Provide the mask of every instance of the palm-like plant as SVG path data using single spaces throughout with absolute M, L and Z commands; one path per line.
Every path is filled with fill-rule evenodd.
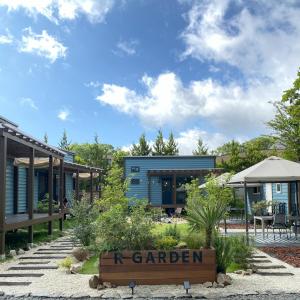
M 198 183 L 193 182 L 188 190 L 187 217 L 188 222 L 192 231 L 198 231 L 204 228 L 205 232 L 205 248 L 212 248 L 212 239 L 213 231 L 216 226 L 225 216 L 228 204 L 232 196 L 232 194 L 228 188 L 220 186 L 213 178 L 207 182 L 205 191 L 199 192 Z M 194 189 L 198 189 L 197 193 Z

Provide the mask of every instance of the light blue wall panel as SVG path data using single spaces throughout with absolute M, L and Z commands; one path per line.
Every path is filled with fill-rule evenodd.
M 157 158 L 153 157 L 145 158 L 134 157 L 130 158 L 125 158 L 124 163 L 125 173 L 125 177 L 130 180 L 131 179 L 140 179 L 140 184 L 129 184 L 128 190 L 126 194 L 128 198 L 134 197 L 140 199 L 148 199 L 148 179 L 147 172 L 150 170 L 162 170 L 166 169 L 170 170 L 175 169 L 188 170 L 211 169 L 215 167 L 215 161 L 214 157 L 193 157 L 185 158 L 187 157 L 182 158 L 174 156 L 175 157 L 161 158 Z M 150 182 L 151 195 L 151 199 L 154 205 L 160 205 L 162 201 L 162 194 L 161 185 L 158 178 L 154 178 L 154 182 Z M 131 172 L 131 167 L 140 167 L 140 172 L 134 173 Z
M 65 180 L 65 193 L 66 197 L 69 202 L 69 206 L 72 202 L 73 198 L 73 174 L 71 173 L 66 173 Z
M 27 172 L 25 167 L 20 166 L 19 168 L 18 166 L 18 213 L 25 213 L 27 209 Z
M 281 191 L 280 193 L 276 192 L 276 184 L 274 183 L 273 182 L 272 187 L 273 201 L 284 202 L 287 204 L 288 202 L 288 184 L 286 183 L 281 183 Z
M 13 161 L 12 159 L 8 159 L 7 161 L 6 172 L 6 198 L 5 213 L 8 214 L 13 214 L 13 209 L 14 209 L 13 205 L 14 199 L 14 170 Z

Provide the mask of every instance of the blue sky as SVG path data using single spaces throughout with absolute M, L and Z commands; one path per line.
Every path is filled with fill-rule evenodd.
M 166 136 L 172 129 L 179 144 L 181 153 L 190 154 L 200 136 L 212 149 L 233 138 L 241 141 L 268 132 L 265 123 L 273 116 L 273 106 L 269 102 L 279 99 L 282 91 L 290 86 L 299 67 L 300 47 L 300 34 L 299 1 L 242 1 L 143 0 L 137 1 L 79 0 L 0 0 L 0 114 L 18 123 L 23 130 L 41 139 L 46 131 L 50 142 L 56 145 L 65 128 L 72 142 L 91 142 L 95 133 L 99 135 L 101 141 L 119 147 L 128 147 L 144 131 L 151 142 L 161 127 Z

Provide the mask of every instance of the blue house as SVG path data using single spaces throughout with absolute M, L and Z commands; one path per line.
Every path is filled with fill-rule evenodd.
M 96 174 L 101 172 L 101 169 L 82 165 L 74 163 L 74 153 L 61 150 L 44 143 L 20 130 L 18 125 L 0 116 L 0 257 L 3 257 L 5 250 L 5 232 L 27 227 L 29 235 L 28 241 L 30 245 L 33 240 L 33 224 L 48 223 L 48 233 L 52 235 L 52 224 L 54 220 L 59 220 L 60 228 L 62 230 L 64 216 L 66 212 L 65 206 L 66 198 L 71 205 L 73 198 L 80 199 L 79 186 L 79 181 L 80 177 L 86 178 L 87 173 L 90 179 L 90 201 L 93 201 L 93 179 Z M 41 212 L 40 209 L 39 203 L 43 203 Z
M 129 186 L 126 195 L 129 198 L 146 199 L 151 206 L 157 207 L 170 208 L 184 207 L 186 200 L 186 192 L 184 188 L 184 184 L 191 182 L 192 179 L 198 178 L 200 183 L 204 182 L 206 176 L 211 173 L 220 173 L 220 169 L 216 169 L 216 156 L 205 156 L 128 156 L 124 158 L 124 173 L 129 182 Z

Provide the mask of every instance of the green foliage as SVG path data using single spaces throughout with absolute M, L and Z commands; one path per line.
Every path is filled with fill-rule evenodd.
M 102 190 L 102 195 L 101 199 L 97 200 L 96 203 L 97 207 L 102 211 L 108 210 L 113 206 L 120 203 L 122 204 L 126 204 L 127 200 L 125 196 L 125 193 L 127 189 L 127 181 L 123 181 L 123 169 L 117 163 L 113 162 L 112 166 L 105 178 L 105 184 Z
M 128 211 L 128 203 L 118 204 L 111 206 L 110 209 L 102 213 L 97 220 L 97 235 L 98 239 L 97 242 L 101 251 L 117 251 L 126 249 L 131 250 L 149 249 L 152 245 L 153 236 L 152 232 L 153 226 L 151 215 L 146 209 L 146 204 L 142 201 L 138 200 Z
M 268 208 L 273 204 L 269 201 L 265 200 L 266 201 L 259 201 L 253 204 L 252 207 L 253 211 L 255 215 L 264 215 L 264 212 L 265 214 L 267 208 Z
M 175 240 L 179 241 L 180 239 L 180 232 L 178 228 L 177 229 L 177 224 L 173 224 L 175 225 L 171 225 L 167 227 L 166 228 L 164 234 L 166 236 L 170 236 L 174 238 Z
M 221 237 L 217 235 L 214 240 L 214 247 L 216 251 L 217 265 L 217 272 L 219 272 L 226 273 L 226 269 L 229 267 L 232 262 L 234 253 L 232 245 L 231 240 L 225 237 Z
M 85 261 L 80 271 L 80 274 L 98 274 L 99 272 L 99 255 L 96 255 L 91 257 L 86 261 Z
M 178 240 L 171 236 L 166 235 L 156 240 L 155 245 L 156 249 L 159 250 L 169 250 L 174 249 L 177 244 L 178 244 Z
M 165 145 L 163 137 L 163 134 L 161 130 L 159 130 L 155 142 L 153 146 L 153 155 L 164 155 L 165 151 Z
M 59 146 L 60 149 L 69 151 L 70 149 L 71 151 L 71 143 L 68 139 L 67 135 L 66 130 L 64 130 L 63 135 L 60 141 L 58 146 Z
M 74 218 L 74 230 L 73 230 L 75 238 L 78 239 L 83 246 L 89 246 L 95 239 L 95 221 L 99 212 L 95 206 L 90 205 L 88 197 L 85 194 L 81 200 L 82 201 L 74 201 L 73 206 L 71 210 L 71 214 L 73 214 Z
M 197 148 L 193 151 L 193 155 L 207 155 L 208 153 L 208 149 L 207 144 L 206 146 L 200 137 L 197 142 Z
M 151 153 L 151 147 L 148 143 L 146 139 L 145 134 L 142 134 L 139 140 L 139 143 L 137 144 L 133 144 L 131 154 L 133 156 L 149 156 Z
M 215 178 L 209 178 L 206 184 L 206 188 L 199 191 L 199 184 L 197 180 L 194 180 L 191 185 L 188 185 L 187 190 L 188 197 L 187 202 L 187 219 L 189 223 L 190 227 L 192 231 L 200 231 L 201 229 L 205 230 L 205 247 L 209 249 L 212 245 L 212 239 L 213 231 L 218 223 L 223 219 L 226 213 L 227 207 L 232 199 L 232 193 L 231 189 L 223 186 L 220 186 Z
M 286 157 L 293 160 L 298 161 L 300 160 L 300 71 L 299 71 L 291 89 L 287 90 L 283 93 L 281 101 L 278 101 L 274 104 L 276 109 L 276 114 L 273 120 L 271 120 L 268 124 L 274 131 L 276 139 L 283 145 L 286 147 L 285 152 Z
M 63 268 L 64 268 L 68 270 L 70 269 L 73 263 L 73 259 L 71 257 L 67 257 L 63 259 L 59 264 L 60 267 Z
M 192 232 L 188 234 L 183 236 L 182 238 L 185 243 L 186 243 L 188 248 L 191 249 L 198 249 L 204 246 L 205 242 L 205 238 L 203 232 L 203 231 L 201 232 Z
M 248 264 L 247 265 L 247 261 L 251 256 L 253 251 L 253 247 L 250 242 L 250 245 L 247 245 L 247 241 L 245 236 L 238 236 L 236 237 L 230 237 L 232 250 L 232 261 L 237 264 L 241 266 L 241 268 L 247 268 Z
M 178 145 L 175 141 L 174 137 L 172 132 L 171 132 L 168 140 L 165 144 L 163 154 L 166 155 L 178 155 L 179 152 Z

